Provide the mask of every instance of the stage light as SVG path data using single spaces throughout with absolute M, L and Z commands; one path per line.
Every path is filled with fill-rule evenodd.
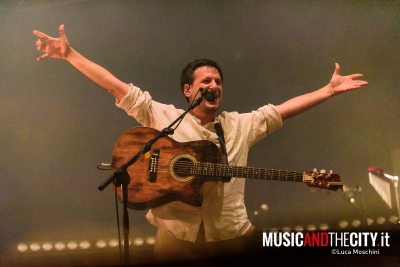
M 386 220 L 384 217 L 378 217 L 376 221 L 378 225 L 379 224 L 382 225 L 383 224 L 387 221 Z
M 145 241 L 141 238 L 135 238 L 133 242 L 136 246 L 141 246 L 144 242 Z
M 53 245 L 51 243 L 47 242 L 42 245 L 42 249 L 45 251 L 49 251 L 53 249 Z
M 61 250 L 65 249 L 66 245 L 62 242 L 57 242 L 54 247 L 55 247 L 56 250 Z
M 321 228 L 319 229 L 324 231 L 329 229 L 329 225 L 326 223 L 322 223 L 324 224 L 321 224 L 319 228 Z
M 41 246 L 37 243 L 33 243 L 29 246 L 32 251 L 37 251 L 41 249 Z
M 316 226 L 312 224 L 311 224 L 307 226 L 307 230 L 309 231 L 313 231 L 316 230 Z
M 369 226 L 373 224 L 374 222 L 374 220 L 370 218 L 367 218 L 367 225 Z
M 339 222 L 339 227 L 343 229 L 348 227 L 348 222 L 344 220 L 343 220 Z
M 282 231 L 289 232 L 291 231 L 291 228 L 289 227 L 284 227 L 283 226 Z
M 293 229 L 296 231 L 303 231 L 304 229 L 304 227 L 300 225 L 297 226 Z
M 118 240 L 114 239 L 111 239 L 109 242 L 109 246 L 112 247 L 117 247 L 119 244 Z
M 81 241 L 83 242 L 79 243 L 79 247 L 82 249 L 86 249 L 90 248 L 91 245 L 90 244 L 88 241 Z
M 260 210 L 263 211 L 267 211 L 269 208 L 267 204 L 263 204 L 260 206 Z
M 67 248 L 71 250 L 75 250 L 78 246 L 79 245 L 75 242 L 73 241 L 69 241 L 71 242 L 67 243 Z
M 357 219 L 354 219 L 352 222 L 352 226 L 355 227 L 359 227 L 361 225 L 361 221 Z
M 28 250 L 28 246 L 25 244 L 23 243 L 19 243 L 17 247 L 18 251 L 23 252 L 27 251 Z
M 156 240 L 155 237 L 154 237 L 150 236 L 152 237 L 147 237 L 146 242 L 148 245 L 154 245 Z
M 101 248 L 105 248 L 107 246 L 107 242 L 104 240 L 98 240 L 96 243 L 96 247 Z
M 397 216 L 393 215 L 391 217 L 390 215 L 389 221 L 392 223 L 397 223 L 399 219 Z

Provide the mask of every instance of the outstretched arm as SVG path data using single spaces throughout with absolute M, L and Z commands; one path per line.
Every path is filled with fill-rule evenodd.
M 335 65 L 336 67 L 330 82 L 329 84 L 322 88 L 313 92 L 295 97 L 281 104 L 276 106 L 276 107 L 282 118 L 284 120 L 291 117 L 301 113 L 323 102 L 329 98 L 334 95 L 343 93 L 352 90 L 357 89 L 368 84 L 366 81 L 356 80 L 358 78 L 362 77 L 362 74 L 354 74 L 346 76 L 340 76 L 340 66 L 336 63 Z
M 119 101 L 126 95 L 130 88 L 129 84 L 123 82 L 118 79 L 112 74 L 104 68 L 97 64 L 89 60 L 80 54 L 70 46 L 64 31 L 64 25 L 59 26 L 59 38 L 53 38 L 41 32 L 34 30 L 33 33 L 41 38 L 36 41 L 37 50 L 45 53 L 36 59 L 40 61 L 49 57 L 56 58 L 61 58 L 68 61 L 77 69 L 94 82 L 112 94 Z

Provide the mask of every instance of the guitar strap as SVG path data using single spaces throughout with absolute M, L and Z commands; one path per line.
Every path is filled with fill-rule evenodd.
M 220 124 L 219 123 L 215 123 L 215 126 L 216 132 L 218 136 L 219 141 L 222 154 L 223 158 L 223 164 L 228 165 L 228 158 L 227 153 L 224 136 L 222 128 Z M 224 182 L 230 182 L 231 178 L 232 177 L 223 177 L 222 180 Z

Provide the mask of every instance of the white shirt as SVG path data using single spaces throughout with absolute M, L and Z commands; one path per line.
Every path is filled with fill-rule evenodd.
M 206 182 L 202 187 L 203 204 L 199 208 L 179 201 L 175 201 L 149 210 L 146 216 L 150 223 L 167 231 L 177 238 L 195 243 L 201 222 L 204 222 L 206 241 L 211 242 L 230 239 L 241 236 L 248 230 L 251 224 L 248 218 L 244 200 L 244 194 L 245 178 L 232 178 L 229 183 L 217 182 Z M 200 120 L 188 113 L 171 138 L 179 142 L 185 142 L 199 140 L 208 140 L 220 146 L 214 125 L 218 121 L 223 128 L 229 164 L 237 166 L 246 166 L 250 147 L 271 132 L 283 126 L 281 116 L 273 105 L 269 104 L 249 113 L 224 112 L 216 118 L 214 122 L 202 126 Z M 171 124 L 185 110 L 177 109 L 172 105 L 166 105 L 153 101 L 149 93 L 141 91 L 138 87 L 131 85 L 130 92 L 116 105 L 126 111 L 128 115 L 133 116 L 141 125 L 156 129 L 160 131 Z

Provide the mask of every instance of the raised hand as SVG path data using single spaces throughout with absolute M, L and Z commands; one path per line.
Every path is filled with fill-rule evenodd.
M 36 41 L 37 50 L 46 53 L 36 59 L 39 61 L 49 57 L 56 58 L 61 58 L 66 59 L 68 55 L 70 50 L 70 46 L 68 42 L 67 38 L 64 32 L 64 25 L 60 25 L 59 30 L 59 38 L 54 38 L 47 35 L 39 31 L 35 30 L 34 29 L 33 33 L 41 38 Z
M 359 88 L 368 84 L 366 81 L 360 80 L 356 80 L 356 79 L 361 77 L 364 75 L 360 74 L 354 74 L 346 76 L 341 76 L 340 73 L 340 68 L 339 64 L 335 63 L 335 67 L 336 67 L 330 82 L 328 86 L 332 95 L 343 93 L 352 90 Z

